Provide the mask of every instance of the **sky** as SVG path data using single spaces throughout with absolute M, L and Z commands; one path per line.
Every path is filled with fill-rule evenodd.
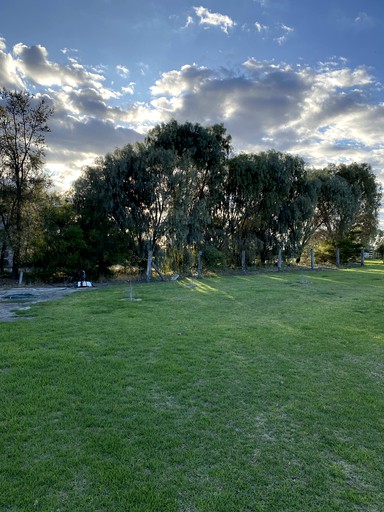
M 79 176 L 83 167 L 116 148 L 141 140 L 153 126 L 171 120 L 196 122 L 206 126 L 222 122 L 232 138 L 234 152 L 256 152 L 272 149 L 299 155 L 312 167 L 317 168 L 333 163 L 368 162 L 380 181 L 384 184 L 384 71 L 382 54 L 384 46 L 384 0 L 195 0 L 91 0 L 0 0 L 0 87 L 29 90 L 33 95 L 44 95 L 56 111 L 49 124 L 52 132 L 47 135 L 46 166 L 58 188 L 64 190 Z M 384 208 L 381 213 L 381 225 L 384 226 Z

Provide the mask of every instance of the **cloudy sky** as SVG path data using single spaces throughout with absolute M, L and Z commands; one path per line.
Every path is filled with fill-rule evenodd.
M 181 122 L 188 120 L 206 125 L 223 122 L 233 139 L 234 150 L 255 152 L 272 148 L 298 154 L 314 167 L 341 162 L 368 162 L 384 184 L 384 70 L 382 56 L 384 45 L 384 0 L 209 0 L 193 3 L 187 0 L 34 0 L 0 0 L 0 85 L 13 89 L 25 88 L 34 93 L 47 95 L 54 104 L 55 114 L 50 124 L 52 131 L 48 138 L 47 167 L 56 177 L 57 184 L 65 188 L 79 173 L 82 166 L 126 143 L 142 139 L 150 127 L 174 118 Z

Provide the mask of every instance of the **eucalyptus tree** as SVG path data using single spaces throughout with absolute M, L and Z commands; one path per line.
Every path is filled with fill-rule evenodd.
M 10 91 L 4 88 L 0 92 L 0 210 L 3 226 L 6 233 L 5 240 L 11 244 L 13 253 L 13 274 L 17 276 L 21 263 L 23 244 L 25 237 L 26 221 L 28 217 L 26 213 L 26 205 L 34 200 L 39 189 L 43 189 L 48 180 L 43 171 L 45 152 L 45 134 L 50 131 L 47 122 L 53 114 L 53 109 L 44 98 L 36 98 L 26 91 Z
M 124 235 L 125 231 L 118 228 L 112 213 L 113 193 L 106 179 L 107 169 L 104 158 L 98 158 L 94 164 L 85 168 L 81 177 L 74 182 L 72 192 L 76 223 L 80 228 L 83 234 L 83 241 L 87 248 L 86 254 L 83 253 L 82 266 L 88 272 L 92 273 L 96 276 L 108 274 L 108 269 L 112 264 L 117 263 L 121 252 L 119 248 L 126 243 Z
M 205 128 L 199 124 L 186 123 L 180 124 L 173 119 L 171 122 L 157 126 L 149 134 L 146 140 L 146 144 L 148 149 L 172 152 L 174 160 L 169 181 L 171 196 L 167 219 L 167 240 L 176 247 L 193 246 L 201 248 L 206 244 L 214 242 L 220 242 L 219 238 L 223 236 L 222 229 L 222 215 L 225 198 L 224 185 L 227 173 L 227 161 L 231 146 L 231 138 L 221 124 Z
M 266 206 L 265 202 L 266 196 L 265 192 L 267 188 L 267 179 L 265 169 L 261 164 L 260 155 L 252 154 L 240 154 L 229 159 L 229 170 L 228 179 L 226 184 L 227 202 L 227 225 L 228 241 L 232 250 L 235 255 L 246 248 L 254 251 L 260 249 L 261 242 L 257 238 L 257 232 L 264 216 L 266 212 Z
M 174 165 L 173 152 L 159 148 L 148 147 L 144 144 L 129 144 L 97 160 L 93 166 L 89 166 L 74 185 L 74 204 L 79 216 L 79 220 L 88 240 L 88 244 L 94 247 L 97 254 L 98 267 L 105 272 L 108 265 L 123 260 L 142 266 L 149 249 L 156 250 L 161 239 L 166 231 L 166 224 L 170 206 L 170 194 Z
M 133 259 L 141 265 L 149 249 L 155 252 L 167 244 L 182 248 L 187 245 L 200 247 L 214 238 L 224 199 L 225 164 L 230 148 L 230 138 L 221 124 L 206 128 L 196 124 L 187 123 L 180 125 L 174 120 L 167 124 L 160 125 L 151 130 L 143 143 L 130 144 L 99 159 L 94 165 L 87 168 L 80 179 L 75 184 L 74 203 L 84 230 L 88 233 L 100 233 L 97 237 L 101 259 L 103 246 L 111 240 L 110 231 L 118 233 L 128 259 Z
M 257 154 L 242 154 L 232 158 L 229 163 L 229 176 L 227 190 L 228 195 L 229 229 L 238 249 L 253 247 L 259 254 L 260 258 L 263 263 L 276 254 L 279 247 L 284 247 L 287 253 L 292 254 L 296 253 L 303 223 L 310 217 L 313 211 L 315 194 L 313 185 L 308 181 L 304 161 L 299 157 L 271 150 Z
M 370 165 L 366 163 L 352 163 L 350 164 L 341 164 L 329 167 L 329 171 L 333 174 L 344 179 L 350 186 L 352 196 L 357 200 L 357 210 L 353 218 L 351 230 L 355 237 L 357 242 L 362 246 L 366 246 L 372 241 L 376 234 L 378 229 L 378 216 L 381 202 L 382 192 L 381 187 Z
M 36 274 L 47 280 L 65 276 L 72 277 L 78 276 L 80 270 L 86 268 L 88 276 L 92 267 L 88 262 L 92 254 L 92 248 L 87 245 L 84 234 L 71 201 L 67 198 L 52 193 L 41 205 L 39 213 L 40 223 L 40 230 L 36 232 L 31 245 L 33 250 L 31 257 L 29 261 Z

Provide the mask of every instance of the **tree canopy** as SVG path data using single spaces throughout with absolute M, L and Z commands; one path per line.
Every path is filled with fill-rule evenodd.
M 2 247 L 0 263 L 4 261 L 4 249 L 9 246 L 13 249 L 13 268 L 15 275 L 22 261 L 44 270 L 49 274 L 74 274 L 82 268 L 95 277 L 109 272 L 112 265 L 121 264 L 144 268 L 149 250 L 175 269 L 194 260 L 197 253 L 202 251 L 207 260 L 237 265 L 244 249 L 249 261 L 273 262 L 281 251 L 286 259 L 294 258 L 299 262 L 304 249 L 310 244 L 324 244 L 328 247 L 341 247 L 347 260 L 359 248 L 370 244 L 377 232 L 381 189 L 369 164 L 361 163 L 330 165 L 322 169 L 309 169 L 301 157 L 273 150 L 257 153 L 232 154 L 231 137 L 222 124 L 204 127 L 196 123 L 171 121 L 152 128 L 143 143 L 130 144 L 98 158 L 92 165 L 86 167 L 74 184 L 67 200 L 47 193 L 48 178 L 43 170 L 45 142 L 45 134 L 49 131 L 48 122 L 54 111 L 43 98 L 36 98 L 25 92 L 11 92 L 2 90 L 0 107 L 0 240 Z
M 181 262 L 185 253 L 202 250 L 205 254 L 220 253 L 226 261 L 237 263 L 243 249 L 262 262 L 273 261 L 279 250 L 283 250 L 286 258 L 295 258 L 299 261 L 304 249 L 316 235 L 337 246 L 347 237 L 364 246 L 375 235 L 381 191 L 369 164 L 332 165 L 320 170 L 308 169 L 301 157 L 272 150 L 255 154 L 232 155 L 231 138 L 221 124 L 206 128 L 196 124 L 188 123 L 180 124 L 174 120 L 151 130 L 143 143 L 127 146 L 101 158 L 92 166 L 88 167 L 74 186 L 74 203 L 79 220 L 87 233 L 98 232 L 97 241 L 106 263 L 111 263 L 107 256 L 125 255 L 127 260 L 144 265 L 148 248 L 158 254 L 165 251 Z M 107 248 L 113 239 L 113 250 Z
M 31 205 L 35 204 L 39 195 L 43 190 L 47 182 L 47 176 L 43 171 L 45 151 L 45 135 L 49 130 L 47 122 L 53 113 L 53 108 L 49 106 L 44 98 L 35 98 L 28 92 L 13 92 L 3 88 L 0 92 L 0 215 L 3 228 L 2 252 L 8 243 L 13 249 L 13 272 L 16 277 L 21 263 L 23 244 L 28 227 L 27 222 L 29 218 L 27 212 Z

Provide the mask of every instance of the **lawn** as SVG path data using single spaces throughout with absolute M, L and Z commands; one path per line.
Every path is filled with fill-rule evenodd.
M 0 325 L 0 511 L 88 512 L 105 511 L 151 512 L 366 511 L 384 511 L 384 346 L 383 325 L 384 264 L 372 263 L 355 269 L 255 274 L 137 285 L 133 289 L 134 301 L 127 300 L 132 293 L 127 285 L 80 291 L 56 302 L 36 304 L 30 311 L 31 319 Z

